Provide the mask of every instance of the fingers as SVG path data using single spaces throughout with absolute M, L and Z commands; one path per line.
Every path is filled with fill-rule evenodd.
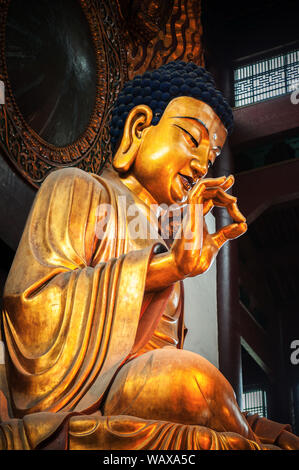
M 234 176 L 232 175 L 227 176 L 229 177 L 221 176 L 223 177 L 213 178 L 208 178 L 200 180 L 195 184 L 190 193 L 190 197 L 193 197 L 198 194 L 198 192 L 202 193 L 202 187 L 207 188 L 216 188 L 214 189 L 220 188 L 226 191 L 232 187 L 235 181 Z
M 241 213 L 238 207 L 237 202 L 237 198 L 226 193 L 222 188 L 218 188 L 208 189 L 204 191 L 203 197 L 205 206 L 204 213 L 206 208 L 209 210 L 206 213 L 214 206 L 222 207 L 226 207 L 229 214 L 236 222 L 245 222 L 246 220 L 245 216 Z
M 228 177 L 210 178 L 199 180 L 192 189 L 189 195 L 189 202 L 204 203 L 203 213 L 204 217 L 215 206 L 222 207 L 226 207 L 229 214 L 235 222 L 245 222 L 246 219 L 239 209 L 237 203 L 237 198 L 231 195 L 227 194 L 227 190 L 231 188 L 235 180 L 233 175 L 229 175 Z
M 210 178 L 199 180 L 197 182 L 192 189 L 189 194 L 189 201 L 194 200 L 200 197 L 203 193 L 207 187 L 219 187 L 219 186 L 223 187 L 224 184 L 229 186 L 227 188 L 228 190 L 231 185 L 231 179 L 229 181 L 228 178 L 234 178 L 233 177 L 233 176 L 226 178 L 224 175 L 223 177 L 215 178 Z
M 214 199 L 216 203 L 220 206 L 226 206 L 237 201 L 237 198 L 233 196 L 226 193 L 222 188 L 216 188 L 206 189 L 204 193 L 204 199 Z
M 199 181 L 207 187 L 216 187 L 221 186 L 221 187 L 226 183 L 227 177 L 223 176 L 222 177 L 214 178 L 207 178 Z
M 221 188 L 225 191 L 226 191 L 232 187 L 235 181 L 235 179 L 233 175 L 229 175 L 226 179 L 224 183 L 221 186 Z
M 213 187 L 216 189 L 217 187 L 221 187 L 224 191 L 226 191 L 232 187 L 235 181 L 235 179 L 233 175 L 229 175 L 228 177 L 222 176 L 223 177 L 213 178 L 207 178 L 199 181 L 203 184 L 208 188 Z
M 227 210 L 232 219 L 237 222 L 241 223 L 246 221 L 246 219 L 244 215 L 240 211 L 236 202 L 232 202 L 227 208 Z
M 206 201 L 204 201 L 203 206 L 203 216 L 207 215 L 214 206 L 214 202 L 213 199 L 209 199 Z
M 198 181 L 194 186 L 191 191 L 190 191 L 188 196 L 188 200 L 190 203 L 195 202 L 197 203 L 200 202 L 200 199 L 205 190 L 205 186 L 202 181 Z
M 228 177 L 224 176 L 215 178 L 207 178 L 198 180 L 191 191 L 190 194 L 193 192 L 196 192 L 197 188 L 202 186 L 203 185 L 206 187 L 220 187 L 224 190 L 226 191 L 232 187 L 235 181 L 234 177 L 233 175 L 229 175 Z
M 247 231 L 247 224 L 243 222 L 241 223 L 234 223 L 229 225 L 222 228 L 214 234 L 211 236 L 218 247 L 220 249 L 223 244 L 227 241 L 232 239 L 236 239 Z

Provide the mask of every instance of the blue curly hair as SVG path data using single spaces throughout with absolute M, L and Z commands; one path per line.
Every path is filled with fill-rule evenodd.
M 112 111 L 112 116 L 110 125 L 111 147 L 113 155 L 117 149 L 117 146 L 122 136 L 126 119 L 131 109 L 140 104 L 148 105 L 153 110 L 153 116 L 152 125 L 157 125 L 164 111 L 171 100 L 180 96 L 189 96 L 200 100 L 211 106 L 222 122 L 230 135 L 233 127 L 233 115 L 232 110 L 220 91 L 215 88 L 215 83 L 212 75 L 203 68 L 191 62 L 187 63 L 182 61 L 173 61 L 155 70 L 146 72 L 142 75 L 137 75 L 134 79 L 127 82 L 126 83 L 120 93 Z

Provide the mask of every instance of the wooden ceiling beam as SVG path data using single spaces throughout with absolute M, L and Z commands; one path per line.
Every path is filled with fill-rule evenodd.
M 299 165 L 299 158 L 287 161 L 241 173 L 236 176 L 236 181 L 234 187 L 234 194 L 238 199 L 238 204 L 242 212 L 246 217 L 249 224 L 251 223 L 268 208 L 280 203 L 293 200 L 299 200 L 299 187 L 298 183 Z
M 234 119 L 234 130 L 230 139 L 230 144 L 232 148 L 237 150 L 247 144 L 251 145 L 257 141 L 268 138 L 271 136 L 284 133 L 293 130 L 298 129 L 298 120 L 299 104 L 296 105 L 291 103 L 291 95 L 287 94 L 282 96 L 246 106 L 235 108 L 233 109 Z
M 240 301 L 240 326 L 241 344 L 264 371 L 268 376 L 272 376 L 275 370 L 275 354 L 273 354 L 271 342 L 269 336 L 266 332 L 256 321 L 245 306 Z

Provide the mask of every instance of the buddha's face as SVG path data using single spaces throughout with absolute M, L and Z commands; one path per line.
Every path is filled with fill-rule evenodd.
M 151 194 L 159 204 L 164 203 L 169 204 L 182 203 L 187 199 L 188 193 L 197 180 L 204 177 L 220 152 L 226 140 L 227 132 L 223 124 L 210 106 L 196 99 L 189 97 L 178 97 L 170 102 L 157 125 L 148 127 L 142 132 L 141 141 L 131 172 L 134 176 Z

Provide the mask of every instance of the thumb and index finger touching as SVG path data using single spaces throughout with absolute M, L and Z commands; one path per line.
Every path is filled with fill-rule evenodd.
M 225 192 L 233 186 L 235 180 L 233 175 L 229 175 L 228 177 L 208 178 L 197 182 L 191 191 L 189 200 L 193 202 L 201 203 L 203 193 L 213 188 L 220 189 L 222 197 L 228 212 L 234 222 L 219 229 L 216 233 L 212 235 L 214 241 L 220 249 L 225 242 L 229 240 L 236 239 L 247 231 L 246 219 L 239 209 L 236 200 L 233 196 L 226 195 Z
M 239 223 L 235 223 L 225 226 L 220 229 L 214 234 L 213 233 L 212 237 L 218 248 L 220 248 L 228 241 L 237 238 L 243 234 L 247 231 L 247 225 L 244 221 Z
M 206 189 L 213 188 L 220 188 L 225 191 L 226 191 L 231 188 L 234 183 L 234 176 L 232 175 L 227 176 L 229 177 L 224 176 L 215 178 L 208 178 L 197 181 L 197 182 L 194 186 L 190 192 L 189 197 L 189 201 L 192 202 L 197 198 L 195 197 L 200 197 Z

